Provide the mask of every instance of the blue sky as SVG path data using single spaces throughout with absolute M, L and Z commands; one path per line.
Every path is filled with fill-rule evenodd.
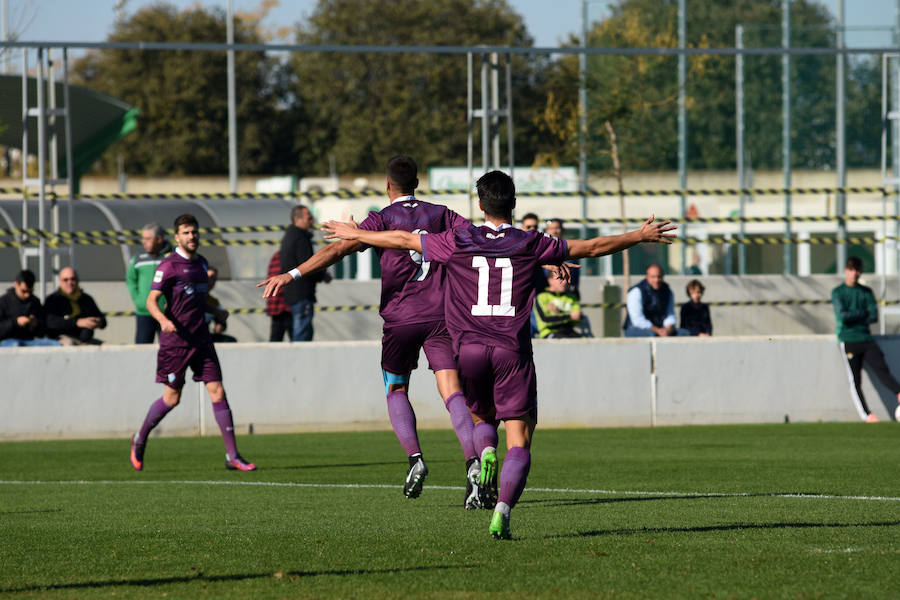
M 116 0 L 8 0 L 11 29 L 22 33 L 21 39 L 47 41 L 103 41 L 112 29 Z M 558 46 L 568 35 L 580 29 L 580 0 L 510 0 L 510 4 L 524 17 L 529 30 L 535 38 L 537 46 Z M 871 26 L 897 23 L 896 10 L 899 0 L 845 0 L 848 26 Z M 272 11 L 266 23 L 273 27 L 289 26 L 305 18 L 314 8 L 317 0 L 281 0 L 280 5 Z M 866 32 L 848 33 L 848 44 L 860 46 L 888 45 L 890 41 L 886 33 Z M 203 5 L 225 7 L 227 0 L 168 0 L 178 6 Z M 591 0 L 588 8 L 591 20 L 598 20 L 604 15 L 608 2 L 604 0 Z M 251 10 L 259 5 L 260 0 L 233 0 L 236 10 Z M 132 12 L 145 5 L 152 4 L 155 0 L 128 0 L 128 11 Z M 822 3 L 832 11 L 836 10 L 837 0 L 823 0 Z

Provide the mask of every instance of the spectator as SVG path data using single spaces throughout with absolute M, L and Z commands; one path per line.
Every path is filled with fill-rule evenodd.
M 72 267 L 64 267 L 59 274 L 59 288 L 47 297 L 45 304 L 46 321 L 48 336 L 59 340 L 62 345 L 100 344 L 100 341 L 94 339 L 95 330 L 105 328 L 107 323 L 105 317 L 98 307 L 93 298 L 80 288 L 77 272 Z
M 524 215 L 521 220 L 521 229 L 525 231 L 537 230 L 539 225 L 539 220 L 538 216 L 534 213 L 529 212 Z
M 173 251 L 172 247 L 164 238 L 164 231 L 158 223 L 149 223 L 142 228 L 142 244 L 144 252 L 133 257 L 126 272 L 126 283 L 135 308 L 135 317 L 136 321 L 135 344 L 151 344 L 159 333 L 159 323 L 151 317 L 146 307 L 146 299 L 149 294 L 155 273 L 160 262 Z
M 862 364 L 867 362 L 878 379 L 900 400 L 900 385 L 887 367 L 883 353 L 875 342 L 869 330 L 870 324 L 878 321 L 878 310 L 874 294 L 870 288 L 859 283 L 864 263 L 859 257 L 852 256 L 847 259 L 844 273 L 846 281 L 832 291 L 831 297 L 837 324 L 836 331 L 841 351 L 850 376 L 851 396 L 861 418 L 869 423 L 878 422 L 878 418 L 867 406 L 862 389 Z
M 208 264 L 207 269 L 208 280 L 207 289 L 207 309 L 206 318 L 207 324 L 211 324 L 211 334 L 214 343 L 233 343 L 237 341 L 235 337 L 224 333 L 227 327 L 228 311 L 221 308 L 221 302 L 210 293 L 216 285 L 218 274 L 218 269 Z
M 569 287 L 564 281 L 556 277 L 549 277 L 547 289 L 537 295 L 535 299 L 534 310 L 538 331 L 538 338 L 569 338 L 582 337 L 576 327 L 580 325 L 582 318 L 581 308 L 577 298 L 570 292 Z
M 314 333 L 313 326 L 314 305 L 316 301 L 315 292 L 316 285 L 319 281 L 330 282 L 331 276 L 324 270 L 310 277 L 301 277 L 285 286 L 285 302 L 289 305 L 292 315 L 292 341 L 311 341 Z M 288 272 L 311 257 L 313 253 L 312 244 L 312 230 L 315 218 L 306 206 L 298 205 L 291 210 L 291 223 L 282 240 L 280 254 L 282 272 Z
M 658 264 L 652 264 L 646 271 L 646 278 L 630 289 L 627 295 L 627 315 L 624 327 L 624 333 L 626 337 L 663 337 L 681 335 L 689 335 L 685 329 L 676 329 L 676 318 L 674 310 L 674 295 L 669 287 L 663 280 L 663 270 Z
M 59 342 L 45 337 L 44 313 L 40 302 L 33 294 L 35 275 L 29 270 L 24 270 L 17 273 L 13 286 L 0 299 L 0 346 L 5 347 L 30 346 L 59 346 Z
M 709 306 L 701 301 L 705 288 L 699 280 L 693 279 L 687 284 L 686 289 L 687 295 L 691 299 L 680 307 L 681 327 L 689 332 L 689 335 L 694 336 L 706 337 L 711 335 L 712 329 Z
M 281 342 L 286 334 L 289 340 L 292 338 L 292 316 L 290 308 L 285 302 L 283 288 L 274 295 L 266 298 L 266 314 L 271 317 L 270 335 L 269 342 Z M 281 274 L 280 251 L 273 254 L 268 267 L 268 277 L 271 278 Z

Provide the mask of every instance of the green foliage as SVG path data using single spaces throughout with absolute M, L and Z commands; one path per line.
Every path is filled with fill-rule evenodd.
M 75 65 L 73 81 L 109 94 L 135 106 L 140 110 L 138 134 L 129 136 L 108 153 L 100 168 L 107 172 L 115 172 L 116 154 L 123 153 L 129 173 L 157 175 L 168 174 L 216 174 L 228 171 L 226 56 L 225 52 L 150 51 L 110 50 L 90 53 Z M 276 60 L 257 52 L 236 52 L 235 62 L 240 171 L 247 173 L 282 172 L 294 162 L 291 158 L 292 113 L 281 108 L 286 76 Z M 226 38 L 225 13 L 220 9 L 203 9 L 199 5 L 180 11 L 170 4 L 158 3 L 141 9 L 132 15 L 120 18 L 108 40 L 116 42 L 139 41 L 224 42 Z M 262 42 L 257 20 L 237 16 L 235 24 L 235 42 L 240 43 Z

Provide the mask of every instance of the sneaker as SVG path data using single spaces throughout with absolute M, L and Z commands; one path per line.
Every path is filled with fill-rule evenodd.
M 229 470 L 249 471 L 253 471 L 257 469 L 256 465 L 245 460 L 239 454 L 230 459 L 226 456 L 225 467 Z
M 490 447 L 483 449 L 480 463 L 481 469 L 479 479 L 479 497 L 482 508 L 489 509 L 493 509 L 497 503 L 498 495 L 497 481 L 498 473 L 498 462 L 495 448 Z
M 876 414 L 872 413 L 869 413 L 866 419 L 866 423 L 878 423 L 879 419 Z
M 467 510 L 475 510 L 481 507 L 479 482 L 481 470 L 480 461 L 476 458 L 472 458 L 468 463 L 467 469 L 466 486 L 464 501 L 464 508 Z
M 428 474 L 428 470 L 421 455 L 418 454 L 409 458 L 410 467 L 404 483 L 403 492 L 406 497 L 411 499 L 418 498 L 422 491 L 425 478 Z
M 131 437 L 130 463 L 135 470 L 141 471 L 143 467 L 143 457 L 145 446 L 145 444 L 139 444 L 135 442 L 136 434 Z
M 489 529 L 490 535 L 495 539 L 511 540 L 512 539 L 509 522 L 509 516 L 500 511 L 495 511 L 492 518 Z

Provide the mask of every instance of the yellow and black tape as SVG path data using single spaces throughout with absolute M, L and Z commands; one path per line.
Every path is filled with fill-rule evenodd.
M 380 307 L 377 305 L 346 305 L 324 306 L 317 305 L 313 308 L 317 312 L 349 312 L 378 311 Z M 229 310 L 229 315 L 244 315 L 265 314 L 266 308 L 238 308 Z M 128 317 L 135 316 L 135 311 L 110 311 L 103 314 L 107 317 Z
M 831 216 L 811 216 L 807 215 L 795 216 L 786 216 L 728 217 L 702 217 L 682 219 L 675 217 L 667 217 L 671 222 L 685 225 L 713 223 L 789 223 L 866 222 L 896 221 L 900 219 L 900 215 L 849 215 L 841 217 Z M 621 224 L 624 219 L 618 218 L 563 218 L 564 223 L 578 225 L 605 224 Z M 627 223 L 643 222 L 644 218 L 636 216 L 624 220 Z M 662 216 L 656 220 L 665 220 Z

